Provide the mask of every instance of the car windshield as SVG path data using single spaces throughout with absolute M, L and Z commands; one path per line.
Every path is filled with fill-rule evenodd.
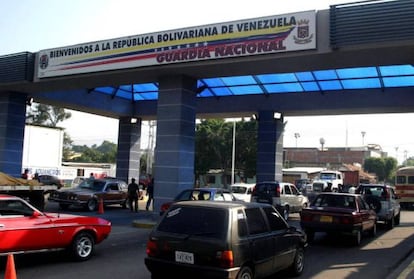
M 96 191 L 102 191 L 104 186 L 105 186 L 105 182 L 104 181 L 94 180 L 86 180 L 81 183 L 78 187 L 84 189 L 88 189 Z
M 191 190 L 186 190 L 182 192 L 173 200 L 177 201 L 196 200 L 209 200 L 210 198 L 210 193 L 209 191 Z
M 370 186 L 366 187 L 362 187 L 360 193 L 366 196 L 370 196 L 369 195 L 377 197 L 381 199 L 382 200 L 386 200 L 387 194 L 387 190 L 385 187 L 377 186 Z
M 159 231 L 171 233 L 183 234 L 188 237 L 199 236 L 222 239 L 225 237 L 227 230 L 228 218 L 227 211 L 212 208 L 190 207 L 182 207 L 178 205 L 177 207 L 171 209 L 165 217 L 160 223 L 157 229 Z
M 316 198 L 311 205 L 317 207 L 334 207 L 341 208 L 356 209 L 356 203 L 355 198 L 354 196 L 340 195 L 322 195 L 324 194 L 317 196 Z
M 325 180 L 331 179 L 335 179 L 336 177 L 337 176 L 333 173 L 323 173 L 325 174 L 320 174 L 320 179 Z

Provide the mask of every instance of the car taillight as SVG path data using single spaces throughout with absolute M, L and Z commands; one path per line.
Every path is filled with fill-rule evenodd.
M 257 189 L 256 191 L 256 187 L 255 185 L 252 189 L 252 196 L 256 195 Z
M 301 219 L 301 221 L 308 222 L 312 221 L 313 219 L 311 214 L 304 213 L 303 210 L 300 215 Z
M 280 197 L 281 189 L 281 187 L 277 186 L 276 189 L 275 193 L 276 197 Z
M 165 203 L 161 205 L 161 210 L 160 208 L 161 212 L 164 212 L 168 210 L 171 204 L 172 203 Z
M 226 268 L 230 268 L 234 267 L 234 265 L 233 252 L 230 250 L 226 250 L 228 251 L 218 251 L 216 255 L 216 257 L 219 261 L 220 268 L 221 267 Z
M 156 255 L 158 250 L 157 245 L 155 241 L 150 239 L 149 241 L 148 239 L 146 250 L 146 254 L 149 256 L 154 256 Z

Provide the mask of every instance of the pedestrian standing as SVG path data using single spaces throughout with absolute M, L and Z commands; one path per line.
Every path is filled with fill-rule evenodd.
M 150 181 L 147 187 L 147 193 L 148 199 L 146 205 L 146 210 L 148 211 L 151 204 L 153 200 L 154 183 L 154 179 L 150 174 Z
M 139 185 L 134 181 L 136 181 L 134 177 L 133 179 L 132 177 L 131 182 L 128 186 L 128 200 L 131 213 L 133 211 L 138 212 L 138 203 L 139 189 Z

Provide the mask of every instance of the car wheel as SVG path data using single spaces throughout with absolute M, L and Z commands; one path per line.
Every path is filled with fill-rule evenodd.
M 124 209 L 126 209 L 128 204 L 128 199 L 124 200 L 121 204 L 121 207 Z
M 304 269 L 304 250 L 302 247 L 298 247 L 296 252 L 294 260 L 291 267 L 290 266 L 290 271 L 293 276 L 300 276 L 302 273 Z
M 59 204 L 60 209 L 65 210 L 67 210 L 69 207 L 69 205 L 67 204 Z
M 370 236 L 375 237 L 377 233 L 377 229 L 376 222 L 375 222 L 372 229 L 370 231 Z
M 303 203 L 302 206 L 302 208 L 307 208 L 308 206 L 308 204 L 307 203 Z
M 76 235 L 72 242 L 71 249 L 72 254 L 75 260 L 82 261 L 88 260 L 92 255 L 94 251 L 94 240 L 93 236 L 89 233 L 85 232 L 80 232 L 80 233 Z
M 399 225 L 400 223 L 400 212 L 394 217 L 394 221 L 395 225 Z
M 362 231 L 360 230 L 359 229 L 353 237 L 353 241 L 356 246 L 359 246 L 361 244 L 362 236 Z
M 251 268 L 247 266 L 243 266 L 245 267 L 242 267 L 238 274 L 236 278 L 239 279 L 253 279 L 254 277 L 253 278 L 253 273 Z
M 388 229 L 390 229 L 390 230 L 394 228 L 395 224 L 394 219 L 394 217 L 393 217 L 389 219 L 386 224 Z
M 283 217 L 287 222 L 289 218 L 289 206 L 286 205 L 282 210 Z
M 89 211 L 91 211 L 91 212 L 96 210 L 98 205 L 98 201 L 95 199 L 92 199 L 88 200 L 88 201 L 86 206 Z

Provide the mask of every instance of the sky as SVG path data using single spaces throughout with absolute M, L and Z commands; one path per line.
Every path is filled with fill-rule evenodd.
M 211 0 L 206 2 L 190 0 L 171 0 L 148 1 L 124 0 L 73 0 L 69 1 L 57 0 L 21 0 L 17 1 L 0 1 L 1 14 L 0 21 L 0 56 L 24 51 L 35 52 L 46 49 L 115 38 L 231 21 L 312 10 L 329 10 L 329 5 L 353 2 L 344 0 L 315 0 L 311 1 L 271 0 L 242 1 L 238 0 Z M 404 114 L 291 117 L 284 118 L 287 122 L 284 138 L 284 147 L 320 147 L 320 138 L 325 139 L 325 147 L 353 147 L 371 144 L 379 144 L 389 155 L 397 158 L 399 162 L 414 155 L 414 129 L 403 129 L 402 123 L 414 123 L 414 113 Z M 118 120 L 72 111 L 72 117 L 61 124 L 68 132 L 75 144 L 85 145 L 100 144 L 105 140 L 117 143 Z M 144 125 L 142 139 L 145 146 L 146 132 L 148 125 Z M 295 133 L 301 135 L 295 138 Z

